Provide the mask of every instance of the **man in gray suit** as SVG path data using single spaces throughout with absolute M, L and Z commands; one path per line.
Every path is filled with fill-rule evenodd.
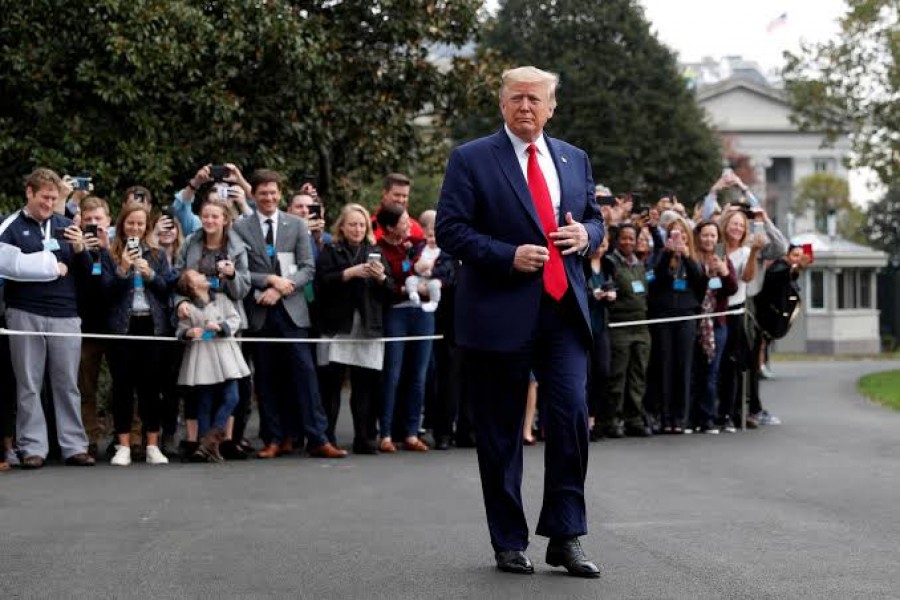
M 314 279 L 314 265 L 307 226 L 303 220 L 280 211 L 282 177 L 275 171 L 260 169 L 251 178 L 252 193 L 257 205 L 256 213 L 238 221 L 233 228 L 248 246 L 248 261 L 251 279 L 251 292 L 244 300 L 251 336 L 292 339 L 309 337 L 310 316 L 303 290 L 305 284 Z M 293 442 L 299 435 L 296 417 L 301 416 L 310 455 L 325 458 L 342 458 L 348 454 L 329 443 L 325 433 L 327 421 L 320 399 L 312 345 L 301 342 L 288 343 L 254 343 L 255 384 L 265 430 L 271 436 L 258 454 L 259 458 L 272 458 L 293 451 Z

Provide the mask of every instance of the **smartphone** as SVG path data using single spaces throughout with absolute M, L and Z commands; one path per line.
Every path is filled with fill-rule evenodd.
M 132 197 L 133 195 L 133 200 L 138 203 L 145 203 L 146 201 L 146 197 L 144 192 L 139 190 L 137 190 L 133 192 Z
M 680 241 L 682 238 L 682 233 L 680 229 L 673 229 L 670 233 L 670 239 L 671 239 L 675 242 Z
M 174 209 L 169 205 L 163 205 L 161 208 L 161 215 L 167 218 L 171 221 L 170 225 L 166 229 L 170 231 L 175 228 L 175 221 L 176 217 Z
M 314 187 L 317 187 L 317 178 L 314 174 L 306 173 L 301 181 L 301 189 L 305 184 L 310 184 Z
M 813 245 L 810 243 L 806 243 L 801 246 L 804 255 L 809 257 L 810 264 L 814 263 Z
M 750 233 L 754 235 L 759 234 L 764 232 L 764 223 L 755 220 L 750 223 Z
M 83 173 L 79 176 L 74 178 L 75 185 L 74 188 L 75 191 L 89 191 L 92 179 L 89 174 Z
M 218 197 L 220 201 L 226 202 L 229 196 L 230 186 L 226 183 L 217 182 L 215 185 L 215 190 Z
M 715 247 L 714 252 L 715 256 L 719 257 L 720 258 L 724 258 L 725 256 L 725 247 L 723 243 L 717 243 Z
M 65 237 L 65 232 L 66 228 L 62 227 L 55 227 L 53 230 L 53 237 L 57 240 L 61 242 L 69 242 Z
M 380 263 L 381 261 L 381 254 L 379 253 L 369 253 L 367 259 L 369 263 Z
M 97 238 L 98 232 L 98 224 L 85 224 L 83 228 L 83 233 L 86 235 L 91 235 Z
M 595 198 L 599 206 L 616 206 L 616 197 L 611 195 L 600 195 Z
M 129 254 L 140 253 L 140 239 L 137 237 L 129 237 L 126 242 L 126 249 Z
M 224 165 L 212 165 L 210 169 L 210 173 L 213 180 L 219 182 L 223 180 L 228 176 L 230 172 L 228 168 Z
M 310 218 L 315 219 L 322 219 L 322 205 L 317 203 L 309 204 L 309 212 Z

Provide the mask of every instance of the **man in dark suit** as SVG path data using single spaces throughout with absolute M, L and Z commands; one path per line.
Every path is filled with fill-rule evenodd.
M 252 177 L 252 191 L 257 207 L 256 213 L 238 221 L 234 227 L 235 231 L 248 246 L 248 262 L 251 278 L 251 292 L 245 299 L 249 332 L 258 337 L 298 339 L 309 337 L 310 317 L 302 287 L 314 278 L 314 267 L 308 231 L 304 220 L 277 210 L 281 199 L 281 176 L 273 171 L 260 169 Z M 255 383 L 265 429 L 271 437 L 257 456 L 261 458 L 271 458 L 293 451 L 293 441 L 299 434 L 297 423 L 299 410 L 310 455 L 325 458 L 342 458 L 348 453 L 333 446 L 326 437 L 327 420 L 321 402 L 316 374 L 314 355 L 310 344 L 296 342 L 292 343 L 254 343 Z
M 524 552 L 528 543 L 528 528 L 521 502 L 523 448 L 522 429 L 530 370 L 540 383 L 542 418 L 546 438 L 544 498 L 536 534 L 550 538 L 546 559 L 551 566 L 564 566 L 572 576 L 599 577 L 600 569 L 586 558 L 578 538 L 587 532 L 584 492 L 588 447 L 588 417 L 585 397 L 589 346 L 591 339 L 582 259 L 597 248 L 605 232 L 595 198 L 589 157 L 582 150 L 543 134 L 544 125 L 554 113 L 557 76 L 530 66 L 504 72 L 499 104 L 506 124 L 501 132 L 457 147 L 450 156 L 438 206 L 437 235 L 439 246 L 462 261 L 456 291 L 456 329 L 458 345 L 466 349 L 467 387 L 475 414 L 478 458 L 488 523 L 498 568 L 512 573 L 533 573 L 533 566 Z

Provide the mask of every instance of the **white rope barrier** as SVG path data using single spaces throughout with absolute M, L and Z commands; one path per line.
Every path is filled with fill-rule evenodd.
M 423 335 L 417 336 L 367 338 L 295 338 L 245 337 L 213 338 L 209 340 L 191 340 L 198 342 L 236 340 L 242 343 L 308 343 L 312 344 L 374 342 L 402 342 L 431 341 L 444 339 L 444 335 Z M 171 336 L 153 336 L 89 333 L 47 332 L 12 330 L 5 328 L 0 328 L 0 335 L 15 336 L 33 336 L 111 340 L 182 342 L 178 338 Z M 609 324 L 609 328 L 616 328 L 695 320 L 706 318 L 715 318 L 721 316 L 745 314 L 745 307 L 727 311 L 705 314 L 622 322 Z
M 745 314 L 746 308 L 740 308 L 727 311 L 694 315 L 675 317 L 652 319 L 614 323 L 608 325 L 609 328 L 615 328 L 644 325 L 651 325 L 655 324 L 695 320 L 707 318 L 715 318 L 721 316 Z
M 294 343 L 299 342 L 316 344 L 329 343 L 392 342 L 422 341 L 443 339 L 443 335 L 429 335 L 425 336 L 388 337 L 374 338 L 273 338 L 251 337 L 216 337 L 209 340 L 193 339 L 194 342 L 224 341 L 233 340 L 243 343 Z M 92 339 L 121 340 L 179 342 L 184 342 L 176 337 L 111 334 L 52 332 L 40 332 L 13 330 L 0 327 L 0 335 L 17 336 L 37 336 L 70 338 L 74 337 Z

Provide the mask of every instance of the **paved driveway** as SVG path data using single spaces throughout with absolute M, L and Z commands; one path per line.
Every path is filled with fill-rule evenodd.
M 538 572 L 530 578 L 497 573 L 486 535 L 474 450 L 323 460 L 298 457 L 215 466 L 199 465 L 81 469 L 49 467 L 37 472 L 12 472 L 0 476 L 0 598 L 434 598 L 836 598 L 900 598 L 900 415 L 870 404 L 855 395 L 855 381 L 862 373 L 900 367 L 886 362 L 777 363 L 777 380 L 763 382 L 764 402 L 785 424 L 748 433 L 606 441 L 593 444 L 588 483 L 590 535 L 583 540 L 590 555 L 604 565 L 603 579 L 586 581 L 564 577 L 542 563 L 546 541 L 537 537 L 529 550 Z M 534 525 L 540 502 L 541 446 L 526 449 L 526 508 Z

